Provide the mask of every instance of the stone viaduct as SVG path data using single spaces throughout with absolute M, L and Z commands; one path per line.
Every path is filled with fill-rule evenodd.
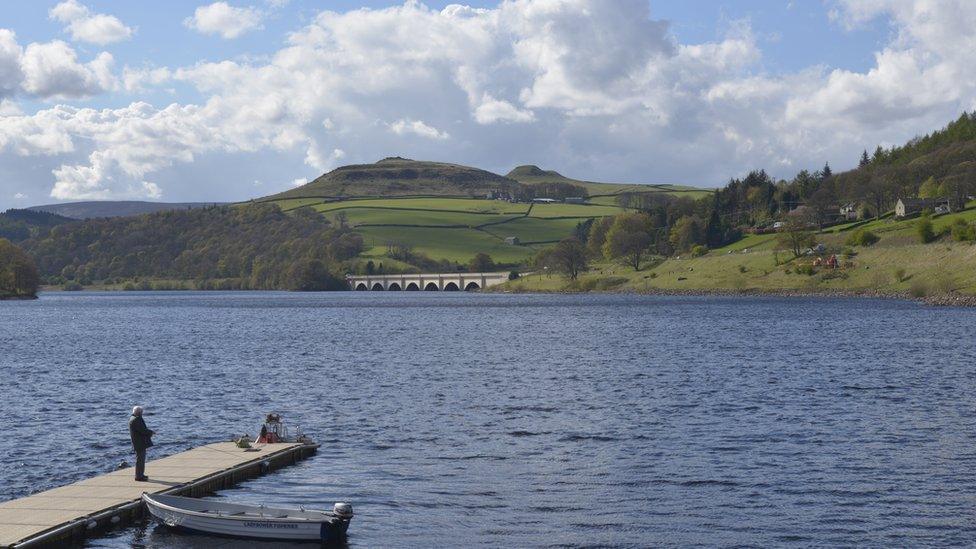
M 441 274 L 405 274 L 346 276 L 351 290 L 364 291 L 467 291 L 477 290 L 500 284 L 508 280 L 509 273 L 505 272 L 495 273 L 465 273 L 460 272 Z

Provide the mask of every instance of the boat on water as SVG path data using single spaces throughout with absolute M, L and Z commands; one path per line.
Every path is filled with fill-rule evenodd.
M 314 541 L 334 542 L 344 539 L 353 515 L 352 506 L 347 503 L 336 503 L 332 510 L 292 509 L 233 503 L 176 496 L 144 493 L 142 499 L 151 514 L 166 526 L 195 532 L 234 537 L 269 540 Z

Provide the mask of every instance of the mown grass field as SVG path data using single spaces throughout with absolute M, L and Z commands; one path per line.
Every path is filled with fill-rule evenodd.
M 384 256 L 389 242 L 401 242 L 434 259 L 444 259 L 464 263 L 480 252 L 488 253 L 497 263 L 518 264 L 531 258 L 538 250 L 536 243 L 550 243 L 572 235 L 577 225 L 590 219 L 614 215 L 624 210 L 613 204 L 542 204 L 512 203 L 498 200 L 434 197 L 424 198 L 412 197 L 394 198 L 331 201 L 320 198 L 289 198 L 270 201 L 288 212 L 308 206 L 334 222 L 341 211 L 349 224 L 366 239 L 367 247 L 364 257 L 375 259 Z M 523 244 L 511 245 L 505 243 L 505 238 L 517 236 Z
M 365 238 L 367 250 L 364 255 L 368 257 L 381 257 L 385 255 L 388 242 L 407 242 L 416 250 L 436 259 L 445 259 L 463 264 L 467 262 L 478 252 L 488 253 L 497 263 L 518 263 L 531 257 L 536 251 L 533 247 L 508 245 L 501 239 L 486 232 L 474 229 L 450 229 L 403 227 L 364 227 L 356 230 Z

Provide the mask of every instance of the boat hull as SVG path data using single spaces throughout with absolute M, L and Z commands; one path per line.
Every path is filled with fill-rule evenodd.
M 319 521 L 311 520 L 266 519 L 256 518 L 239 518 L 223 516 L 201 516 L 201 513 L 189 513 L 162 505 L 144 497 L 150 514 L 167 527 L 198 533 L 240 538 L 267 540 L 310 541 L 337 541 L 344 538 L 349 521 L 337 518 L 325 518 Z

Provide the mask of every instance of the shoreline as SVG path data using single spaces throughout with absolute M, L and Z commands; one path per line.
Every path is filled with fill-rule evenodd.
M 564 294 L 568 295 L 583 294 L 646 295 L 669 297 L 732 297 L 736 298 L 757 297 L 809 298 L 885 299 L 899 300 L 940 307 L 976 307 L 976 295 L 960 294 L 944 294 L 921 297 L 916 297 L 907 292 L 889 292 L 874 290 L 844 290 L 810 291 L 795 289 L 747 289 L 743 290 L 727 289 L 677 289 L 651 288 L 643 290 L 593 290 L 583 291 L 538 289 L 525 291 L 501 288 L 497 289 L 489 289 L 487 293 L 528 294 Z
M 757 297 L 812 298 L 880 299 L 899 300 L 938 307 L 976 307 L 976 295 L 964 294 L 943 294 L 920 297 L 913 296 L 907 292 L 890 292 L 875 290 L 841 290 L 809 291 L 798 289 L 680 289 L 650 288 L 639 290 L 581 290 L 577 291 L 564 289 L 557 290 L 540 288 L 514 290 L 502 287 L 494 287 L 477 291 L 488 294 L 532 294 L 577 295 L 591 294 L 678 297 L 723 297 L 740 298 Z M 215 290 L 172 289 L 168 290 L 140 290 L 140 292 L 152 292 L 171 293 L 204 291 L 217 292 L 285 292 L 297 294 L 313 293 L 352 292 L 354 290 L 337 290 L 314 292 L 279 290 Z M 130 292 L 132 291 L 112 288 L 85 288 L 89 292 Z M 36 300 L 38 296 L 19 296 L 15 297 L 0 297 L 0 301 L 7 300 Z M 41 292 L 60 293 L 75 293 L 57 288 L 44 288 Z

